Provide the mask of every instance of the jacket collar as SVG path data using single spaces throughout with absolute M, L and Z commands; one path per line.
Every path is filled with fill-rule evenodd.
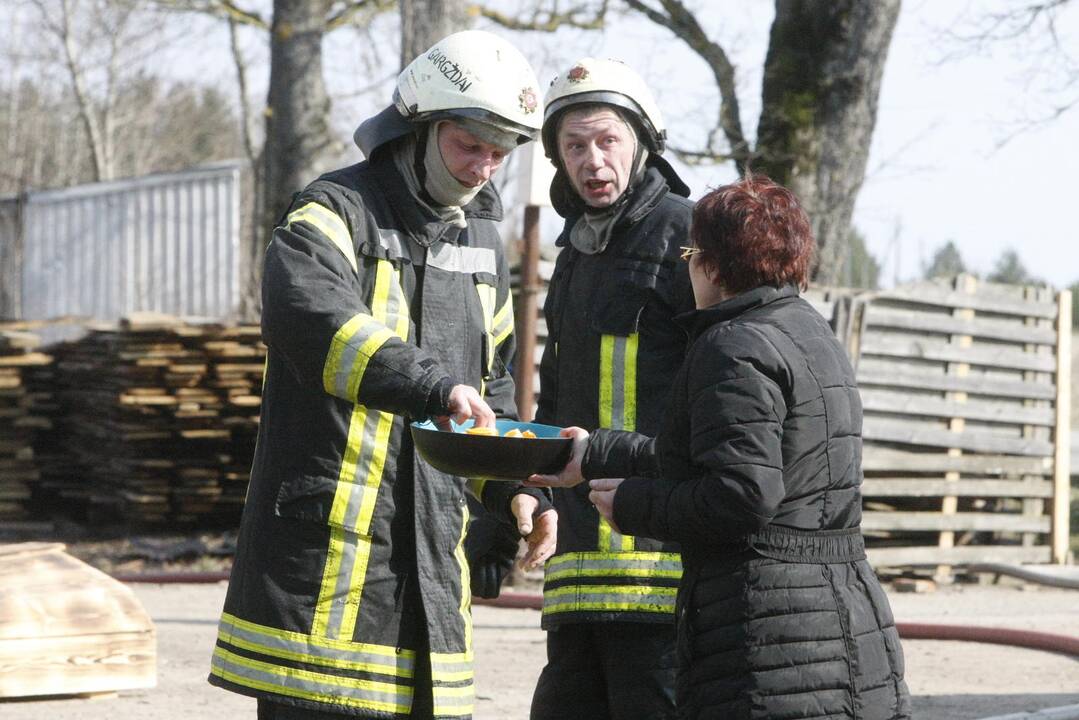
M 712 325 L 731 320 L 752 309 L 765 306 L 785 298 L 798 297 L 800 293 L 796 285 L 788 284 L 780 287 L 765 285 L 744 292 L 707 308 L 695 310 L 680 315 L 675 319 L 689 334 L 691 339 L 695 339 Z
M 427 245 L 440 240 L 454 241 L 460 229 L 446 223 L 416 199 L 408 190 L 405 182 L 397 169 L 390 152 L 378 152 L 368 162 L 376 181 L 386 194 L 395 213 L 401 221 L 405 230 L 422 244 Z M 498 193 L 493 184 L 488 182 L 472 201 L 462 208 L 467 219 L 485 219 L 497 222 L 503 219 L 503 207 Z
M 689 189 L 666 159 L 651 153 L 647 162 L 647 167 L 637 180 L 617 202 L 625 204 L 615 225 L 616 230 L 635 224 L 648 215 L 669 192 L 687 198 L 690 193 Z M 567 227 L 571 227 L 585 211 L 586 206 L 573 189 L 563 170 L 558 169 L 551 185 L 550 193 L 553 207 L 566 221 Z M 568 241 L 568 233 L 563 233 L 555 243 L 563 247 Z

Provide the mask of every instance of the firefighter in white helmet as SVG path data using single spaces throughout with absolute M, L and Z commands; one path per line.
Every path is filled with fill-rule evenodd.
M 548 334 L 541 365 L 537 422 L 592 430 L 603 427 L 656 435 L 668 392 L 685 353 L 686 335 L 673 318 L 695 307 L 686 264 L 679 259 L 680 246 L 687 244 L 692 205 L 687 188 L 664 158 L 665 126 L 651 93 L 638 74 L 619 61 L 583 58 L 554 80 L 547 94 L 542 140 L 557 171 L 550 191 L 554 207 L 566 220 L 557 244 L 561 246 L 544 307 Z M 618 534 L 589 503 L 587 482 L 575 487 L 554 490 L 559 519 L 556 555 L 546 564 L 542 624 L 547 632 L 548 662 L 539 679 L 531 708 L 531 720 L 634 720 L 674 718 L 675 643 L 674 624 L 675 595 L 682 569 L 676 545 Z M 537 482 L 559 486 L 571 472 L 569 468 L 560 476 L 533 476 Z
M 482 427 L 515 412 L 512 376 L 506 371 L 514 350 L 512 305 L 506 261 L 494 222 L 501 218 L 501 203 L 489 180 L 513 148 L 538 134 L 542 118 L 535 75 L 522 55 L 506 41 L 485 32 L 462 32 L 443 39 L 401 72 L 392 105 L 360 126 L 354 137 L 368 159 L 320 177 L 298 194 L 267 247 L 263 284 L 263 336 L 268 352 L 259 435 L 236 555 L 211 667 L 211 683 L 258 698 L 260 719 L 471 717 L 473 703 L 469 579 L 463 544 L 468 515 L 463 480 L 436 471 L 415 454 L 407 425 L 412 419 L 473 419 Z M 479 489 L 489 510 L 507 518 L 529 542 L 528 563 L 538 564 L 554 549 L 555 515 L 542 492 L 504 482 Z

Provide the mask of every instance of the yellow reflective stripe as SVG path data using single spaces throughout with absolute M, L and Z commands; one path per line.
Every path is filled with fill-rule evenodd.
M 612 391 L 613 375 L 612 368 L 614 340 L 614 335 L 602 335 L 600 343 L 599 402 L 599 426 L 605 428 L 610 428 L 612 421 Z
M 342 669 L 364 671 L 409 678 L 414 676 L 415 650 L 398 650 L 394 647 L 319 638 L 249 622 L 223 612 L 218 629 L 218 641 L 268 656 Z
M 494 336 L 494 345 L 497 346 L 504 342 L 514 330 L 514 321 L 512 296 L 508 296 L 502 307 L 495 315 L 492 321 L 492 332 Z
M 339 676 L 297 668 L 280 666 L 244 657 L 218 647 L 213 652 L 211 668 L 212 674 L 239 685 L 282 695 L 319 702 L 384 712 L 406 714 L 411 712 L 413 689 L 408 685 Z
M 578 585 L 545 590 L 543 614 L 563 612 L 598 611 L 614 611 L 673 612 L 678 588 L 617 585 Z
M 379 489 L 384 473 L 395 416 L 390 413 L 371 410 L 357 403 L 351 415 L 347 441 L 329 519 L 331 530 L 323 576 L 313 620 L 313 633 L 330 637 L 352 638 L 359 617 L 365 579 L 370 560 L 371 544 L 370 532 Z M 377 328 L 357 349 L 348 376 L 349 399 L 355 400 L 367 361 L 377 348 L 391 337 L 408 338 L 409 320 L 408 306 L 401 288 L 399 272 L 390 261 L 378 260 L 370 304 L 371 310 L 370 323 L 350 320 L 352 336 L 343 342 L 357 344 L 352 337 L 361 334 L 366 327 Z M 349 364 L 350 357 L 347 350 L 341 353 L 339 364 Z M 336 375 L 340 384 L 341 370 Z
M 600 350 L 600 379 L 599 418 L 601 427 L 631 431 L 636 429 L 636 389 L 637 355 L 639 335 L 634 333 L 627 337 L 612 335 L 602 335 Z M 603 517 L 598 519 L 598 531 L 597 546 L 600 551 L 632 551 L 635 545 L 633 537 L 617 533 Z
M 432 653 L 432 666 L 434 666 L 438 657 L 438 662 L 458 662 L 458 657 L 467 657 L 471 663 L 472 645 L 472 628 L 470 580 L 470 570 L 464 547 L 464 542 L 469 523 L 470 515 L 467 503 L 462 505 L 462 519 L 461 530 L 457 544 L 454 550 L 454 557 L 459 566 L 461 583 L 460 588 L 461 601 L 458 610 L 463 622 L 465 654 L 440 654 Z
M 582 553 L 567 553 L 556 556 L 547 562 L 544 575 L 545 582 L 549 583 L 566 578 L 650 578 L 678 580 L 682 574 L 682 565 L 679 553 L 643 552 L 634 551 L 618 553 L 586 552 Z
M 372 315 L 361 313 L 352 317 L 337 331 L 332 339 L 323 370 L 323 386 L 327 393 L 355 402 L 363 375 L 372 356 L 394 334 Z
M 287 230 L 295 222 L 305 222 L 311 225 L 328 238 L 349 262 L 354 272 L 358 271 L 357 261 L 350 232 L 341 218 L 329 209 L 315 202 L 311 202 L 292 212 L 287 216 L 285 226 Z
M 380 259 L 377 263 L 375 285 L 371 304 L 373 316 L 380 318 L 391 331 L 401 339 L 407 341 L 409 316 L 408 309 L 400 283 L 400 274 L 390 261 Z
M 483 376 L 489 377 L 495 354 L 495 344 L 493 330 L 493 318 L 495 310 L 496 293 L 497 291 L 495 287 L 486 283 L 477 283 L 475 287 L 478 294 L 482 310 L 484 329 L 488 341 Z

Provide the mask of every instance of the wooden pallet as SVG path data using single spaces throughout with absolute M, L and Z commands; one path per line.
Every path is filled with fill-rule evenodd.
M 1070 400 L 1070 293 L 1041 288 L 993 285 L 963 275 L 950 281 L 927 282 L 855 298 L 851 308 L 855 320 L 848 344 L 855 361 L 865 414 L 863 464 L 865 470 L 863 529 L 870 540 L 870 559 L 879 566 L 932 566 L 939 579 L 948 580 L 955 564 L 970 562 L 1064 562 L 1067 552 L 1068 451 Z
M 65 553 L 63 545 L 45 543 L 0 545 L 0 698 L 108 693 L 156 685 L 156 638 L 153 623 L 129 588 Z

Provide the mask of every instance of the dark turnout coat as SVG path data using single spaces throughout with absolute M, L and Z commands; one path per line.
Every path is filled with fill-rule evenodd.
M 309 709 L 376 718 L 408 717 L 422 696 L 438 718 L 469 718 L 473 705 L 469 572 L 462 546 L 468 519 L 463 480 L 436 471 L 414 452 L 408 421 L 426 416 L 434 392 L 447 381 L 475 385 L 499 414 L 514 414 L 512 378 L 506 370 L 514 348 L 509 276 L 495 224 L 502 210 L 494 189 L 486 188 L 465 209 L 467 227 L 459 230 L 424 211 L 407 190 L 388 153 L 320 178 L 299 194 L 266 250 L 262 328 L 268 351 L 261 425 L 235 560 L 213 657 L 210 682 L 231 690 Z
M 790 287 L 763 286 L 688 316 L 692 344 L 675 384 L 665 426 L 655 440 L 628 433 L 596 432 L 585 459 L 586 477 L 614 477 L 644 472 L 655 477 L 630 477 L 616 491 L 614 521 L 623 532 L 681 542 L 685 569 L 678 600 L 679 708 L 686 718 L 821 719 L 897 720 L 911 717 L 901 649 L 888 601 L 867 561 L 860 532 L 861 404 L 852 369 L 825 320 Z

